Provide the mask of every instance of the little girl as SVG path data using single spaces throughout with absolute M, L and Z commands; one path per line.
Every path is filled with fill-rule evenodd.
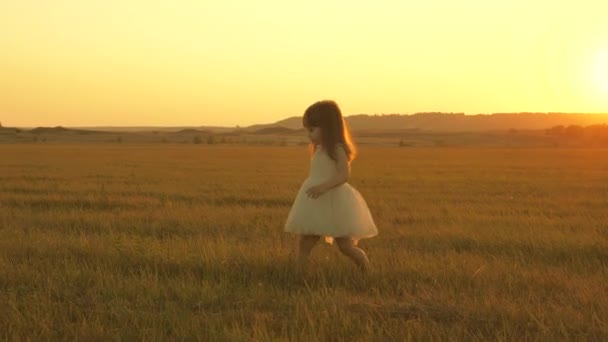
M 303 124 L 311 141 L 310 148 L 312 154 L 309 177 L 303 183 L 295 199 L 285 225 L 285 231 L 300 235 L 298 254 L 298 267 L 304 268 L 311 250 L 322 235 L 330 243 L 335 240 L 341 252 L 353 260 L 362 271 L 369 271 L 369 261 L 363 250 L 357 247 L 358 239 L 374 237 L 378 232 L 369 210 L 363 198 L 357 190 L 347 183 L 350 175 L 350 162 L 355 158 L 355 150 L 338 105 L 333 101 L 326 100 L 313 103 L 304 113 Z

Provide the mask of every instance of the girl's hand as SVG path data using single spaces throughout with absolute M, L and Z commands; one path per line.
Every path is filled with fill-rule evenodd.
M 327 187 L 326 189 L 323 185 L 316 185 L 318 186 L 314 186 L 308 189 L 306 192 L 310 198 L 316 199 L 327 191 Z

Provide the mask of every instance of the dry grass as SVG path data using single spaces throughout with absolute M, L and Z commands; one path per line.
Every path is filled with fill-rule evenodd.
M 486 149 L 361 147 L 361 157 L 354 163 L 351 183 L 365 196 L 380 229 L 379 237 L 362 242 L 375 268 L 369 276 L 362 278 L 335 248 L 322 244 L 313 251 L 313 271 L 302 279 L 291 269 L 295 238 L 282 234 L 282 226 L 298 187 L 307 174 L 308 162 L 305 148 L 174 145 L 0 145 L 0 339 L 92 339 L 311 340 L 393 340 L 414 339 L 505 340 L 608 339 L 608 149 Z

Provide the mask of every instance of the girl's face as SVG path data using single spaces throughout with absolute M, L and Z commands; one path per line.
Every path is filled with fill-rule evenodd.
M 313 144 L 317 144 L 321 143 L 321 131 L 320 127 L 316 126 L 305 126 L 307 133 L 310 140 Z

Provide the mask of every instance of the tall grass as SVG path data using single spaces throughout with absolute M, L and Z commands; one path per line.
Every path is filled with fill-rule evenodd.
M 361 242 L 371 260 L 373 271 L 365 277 L 332 246 L 321 244 L 314 250 L 310 273 L 300 277 L 292 268 L 296 238 L 281 231 L 295 193 L 308 172 L 307 148 L 185 145 L 90 145 L 0 145 L 0 339 L 91 339 L 308 340 L 388 340 L 421 339 L 497 340 L 572 339 L 602 340 L 608 336 L 608 149 L 486 149 L 361 147 L 350 182 L 365 196 L 381 233 L 378 237 Z

